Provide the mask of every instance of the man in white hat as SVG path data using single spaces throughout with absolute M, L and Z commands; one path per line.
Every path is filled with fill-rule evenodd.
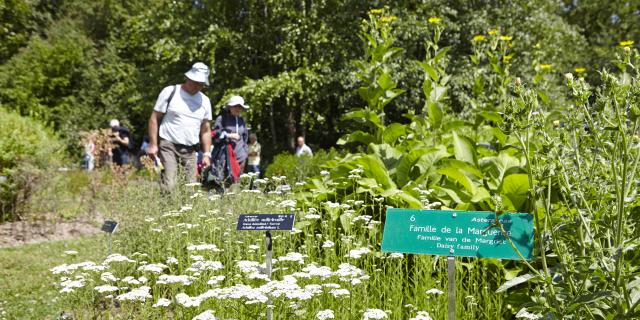
M 148 123 L 149 145 L 146 152 L 153 157 L 158 156 L 164 167 L 164 172 L 162 176 L 162 186 L 164 191 L 172 191 L 176 185 L 177 175 L 179 167 L 183 167 L 188 181 L 193 183 L 196 178 L 197 149 L 200 145 L 204 154 L 203 161 L 206 167 L 210 164 L 211 130 L 209 122 L 212 118 L 211 104 L 209 98 L 201 92 L 204 86 L 209 84 L 209 68 L 203 62 L 196 62 L 189 71 L 185 73 L 186 78 L 184 84 L 165 87 L 160 93 L 158 97 Z

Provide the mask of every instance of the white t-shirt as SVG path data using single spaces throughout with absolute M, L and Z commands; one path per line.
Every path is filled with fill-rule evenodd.
M 171 100 L 170 105 L 167 112 L 167 101 L 173 90 L 174 86 L 169 86 L 164 88 L 159 95 L 153 110 L 164 114 L 160 125 L 159 134 L 160 138 L 167 140 L 174 143 L 190 146 L 198 144 L 200 141 L 199 135 L 202 122 L 212 120 L 211 104 L 209 98 L 201 92 L 192 95 L 181 89 L 181 85 L 177 85 L 174 95 Z
M 295 155 L 299 157 L 302 156 L 307 155 L 312 156 L 313 154 L 311 149 L 305 143 L 302 147 L 298 146 L 296 149 Z

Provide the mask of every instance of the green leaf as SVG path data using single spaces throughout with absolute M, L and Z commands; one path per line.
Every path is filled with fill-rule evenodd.
M 381 89 L 386 91 L 390 89 L 395 88 L 396 85 L 390 75 L 384 72 L 378 77 L 377 82 Z
M 435 169 L 435 163 L 441 159 L 451 156 L 442 145 L 435 148 L 425 148 L 415 149 L 402 157 L 399 162 L 395 172 L 396 181 L 402 186 L 406 184 L 410 180 L 414 180 L 418 177 L 423 175 L 429 171 Z
M 439 79 L 438 75 L 435 69 L 429 63 L 421 62 L 420 65 L 427 74 L 428 74 L 432 81 L 437 82 Z
M 475 148 L 470 140 L 463 136 L 459 136 L 454 130 L 453 135 L 453 142 L 455 158 L 459 160 L 467 162 L 474 165 L 477 165 L 476 154 Z
M 527 174 L 519 173 L 521 174 L 513 174 L 509 175 L 504 178 L 500 189 L 500 193 L 508 198 L 516 209 L 517 210 L 522 210 L 526 201 L 528 197 L 529 182 Z
M 446 46 L 448 47 L 444 47 L 439 50 L 434 57 L 434 61 L 437 63 L 446 55 L 451 48 L 451 46 Z
M 355 131 L 355 132 L 348 134 L 347 134 L 339 139 L 336 143 L 338 145 L 344 145 L 348 143 L 353 143 L 357 142 L 365 144 L 369 144 L 375 142 L 375 138 L 371 135 L 362 131 Z
M 431 123 L 435 128 L 439 128 L 441 126 L 443 115 L 443 113 L 441 109 L 437 103 L 433 102 L 427 102 L 429 113 L 429 119 Z
M 495 292 L 498 293 L 503 292 L 515 286 L 526 282 L 535 277 L 535 275 L 531 274 L 524 274 L 526 275 L 519 276 L 507 281 L 498 288 Z
M 406 133 L 406 126 L 398 123 L 393 123 L 387 127 L 386 128 L 383 133 L 383 139 L 386 143 L 390 144 L 394 144 L 397 140 L 400 137 L 405 135 Z
M 484 201 L 489 200 L 491 197 L 490 193 L 483 187 L 478 187 L 472 197 L 471 202 L 476 203 Z
M 384 143 L 385 144 L 370 144 L 369 148 L 373 153 L 376 156 L 382 161 L 387 169 L 391 170 L 395 170 L 396 166 L 403 154 L 401 151 L 388 144 Z
M 472 195 L 476 193 L 476 188 L 471 179 L 458 169 L 449 167 L 437 170 L 437 173 L 442 174 L 446 176 L 463 186 L 468 193 Z

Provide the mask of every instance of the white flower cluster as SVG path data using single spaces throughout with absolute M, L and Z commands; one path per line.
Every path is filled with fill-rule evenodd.
M 430 316 L 428 312 L 424 311 L 418 311 L 416 317 L 411 318 L 408 320 L 433 320 Z
M 363 318 L 364 320 L 375 319 L 384 319 L 388 317 L 385 311 L 384 310 L 376 309 L 367 309 L 364 313 Z

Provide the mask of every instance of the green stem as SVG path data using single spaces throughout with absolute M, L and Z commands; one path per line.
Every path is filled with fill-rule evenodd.
M 529 153 L 528 138 L 526 145 L 520 134 L 516 133 L 516 136 L 522 147 L 525 155 L 529 187 L 529 194 L 532 212 L 533 212 L 537 232 L 536 233 L 538 242 L 538 246 L 543 266 L 545 276 L 545 280 L 551 293 L 550 297 L 556 297 L 553 285 L 549 279 L 551 278 L 548 268 L 546 258 L 544 241 L 542 235 L 543 229 L 541 229 L 539 214 L 538 214 L 536 206 L 534 186 L 533 182 L 532 165 Z M 524 133 L 528 135 L 528 130 Z

